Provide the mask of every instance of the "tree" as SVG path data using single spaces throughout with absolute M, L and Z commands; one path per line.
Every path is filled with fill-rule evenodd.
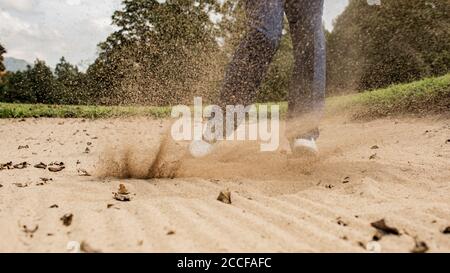
M 58 104 L 84 104 L 88 102 L 88 98 L 85 94 L 85 78 L 83 73 L 79 72 L 77 67 L 67 62 L 63 57 L 57 65 L 54 74 L 44 61 L 36 60 L 33 67 L 28 66 L 26 71 L 9 72 L 6 76 L 4 86 L 0 92 L 0 101 L 12 102 L 33 103 Z
M 66 61 L 64 57 L 62 57 L 59 62 L 56 66 L 54 72 L 57 86 L 54 99 L 60 104 L 81 104 L 86 101 L 83 83 L 83 74 L 79 72 L 78 67 L 73 65 Z
M 350 90 L 358 90 L 362 72 L 362 67 L 363 55 L 367 41 L 360 28 L 359 22 L 369 15 L 371 9 L 367 9 L 367 4 L 362 1 L 351 1 L 345 10 L 336 20 L 334 24 L 334 28 L 332 32 L 326 32 L 327 46 L 327 79 L 328 93 L 346 92 Z
M 7 53 L 6 52 L 5 48 L 0 44 L 0 98 L 1 100 L 4 95 L 5 83 L 4 78 L 6 73 L 5 72 L 5 67 L 3 63 L 3 54 Z
M 55 95 L 56 88 L 56 84 L 54 76 L 50 68 L 46 64 L 45 62 L 40 60 L 36 60 L 33 67 L 28 72 L 29 81 L 31 85 L 31 90 L 35 97 L 37 103 L 42 103 L 51 104 L 56 102 Z
M 379 88 L 395 83 L 408 82 L 429 76 L 435 76 L 448 73 L 450 65 L 450 5 L 448 0 L 383 0 L 381 5 L 369 6 L 365 1 L 351 0 L 348 7 L 336 21 L 334 31 L 328 35 L 328 74 L 329 88 L 354 88 L 360 90 Z
M 122 10 L 116 11 L 112 17 L 113 23 L 118 29 L 99 45 L 100 52 L 99 57 L 93 65 L 88 69 L 89 86 L 90 93 L 103 103 L 139 103 L 164 104 L 179 103 L 191 93 L 192 87 L 204 74 L 204 63 L 211 61 L 209 57 L 211 53 L 217 50 L 217 44 L 215 40 L 217 30 L 208 15 L 217 7 L 216 1 L 210 0 L 201 1 L 179 0 L 168 0 L 163 3 L 153 0 L 124 0 Z M 97 88 L 96 83 L 102 83 Z
M 5 48 L 0 44 L 0 78 L 2 74 L 5 71 L 5 67 L 3 63 L 4 59 L 3 56 L 6 52 Z
M 32 85 L 30 81 L 30 74 L 31 68 L 29 65 L 26 71 L 19 71 L 10 73 L 9 72 L 5 78 L 5 83 L 0 97 L 1 101 L 10 102 L 17 102 L 36 103 L 36 97 L 32 90 Z
M 27 71 L 17 71 L 8 75 L 6 85 L 3 92 L 2 97 L 3 100 L 9 102 L 45 103 L 50 104 L 55 102 L 54 96 L 56 88 L 56 83 L 51 69 L 46 65 L 44 61 L 36 60 L 33 67 L 28 66 Z

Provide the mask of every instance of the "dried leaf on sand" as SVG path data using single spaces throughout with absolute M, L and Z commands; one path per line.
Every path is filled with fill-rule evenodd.
M 84 169 L 79 168 L 78 170 L 77 168 L 77 171 L 80 177 L 81 176 L 91 176 L 91 174 L 87 171 Z
M 28 187 L 28 184 L 26 183 L 13 183 L 13 185 L 17 186 L 15 187 L 23 188 Z
M 171 230 L 170 229 L 167 233 L 167 235 L 175 235 L 175 231 Z
M 52 166 L 47 169 L 51 172 L 59 172 L 65 169 L 65 166 L 63 165 L 58 165 L 56 166 Z
M 339 217 L 335 220 L 337 220 L 337 224 L 341 226 L 344 226 L 345 227 L 349 225 L 340 217 Z
M 220 192 L 218 197 L 217 200 L 226 204 L 232 204 L 231 197 L 231 192 L 229 190 L 225 190 Z
M 68 213 L 64 215 L 59 219 L 63 222 L 63 225 L 68 226 L 70 226 L 72 222 L 73 218 L 73 214 L 72 213 Z
M 47 165 L 45 163 L 41 162 L 38 164 L 34 165 L 34 168 L 45 169 L 47 168 Z
M 40 180 L 44 182 L 45 182 L 54 181 L 52 180 L 54 179 L 50 178 L 41 177 Z
M 388 226 L 385 221 L 385 219 L 381 219 L 381 220 L 371 223 L 371 226 L 375 228 L 379 231 L 383 233 L 383 235 L 390 235 L 388 234 L 395 235 L 400 235 L 400 233 L 397 228 Z
M 0 170 L 7 169 L 8 169 L 8 170 L 13 168 L 12 163 L 13 162 L 6 162 L 8 163 L 4 163 L 0 164 Z
M 22 163 L 15 164 L 13 167 L 16 169 L 23 169 L 27 168 L 30 164 L 29 164 L 26 162 L 20 162 Z

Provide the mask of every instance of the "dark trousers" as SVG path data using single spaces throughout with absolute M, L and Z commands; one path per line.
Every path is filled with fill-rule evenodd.
M 220 97 L 220 103 L 222 107 L 226 105 L 242 105 L 247 106 L 254 103 L 262 82 L 270 64 L 278 48 L 282 35 L 284 12 L 288 19 L 293 46 L 294 64 L 288 98 L 289 112 L 287 117 L 292 118 L 311 113 L 319 116 L 324 106 L 326 73 L 326 59 L 325 38 L 322 20 L 323 8 L 323 0 L 246 0 L 245 4 L 249 30 L 237 49 L 226 71 L 225 78 Z M 315 131 L 307 133 L 313 137 L 317 137 Z

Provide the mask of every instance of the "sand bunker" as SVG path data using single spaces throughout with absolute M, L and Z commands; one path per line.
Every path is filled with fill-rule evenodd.
M 56 119 L 0 120 L 0 136 L 2 140 L 0 161 L 5 167 L 0 172 L 0 235 L 0 251 L 46 251 L 55 252 L 94 249 L 98 251 L 146 251 L 179 252 L 188 251 L 234 252 L 339 251 L 449 252 L 450 248 L 449 228 L 450 224 L 450 140 L 450 126 L 448 119 L 420 118 L 385 119 L 363 123 L 337 118 L 324 120 L 318 145 L 321 149 L 319 159 L 308 164 L 290 159 L 282 152 L 260 153 L 257 143 L 220 143 L 216 153 L 197 161 L 186 154 L 187 143 L 161 145 L 170 122 L 150 119 L 118 119 L 87 121 L 71 119 L 63 120 Z M 130 192 L 128 202 L 113 199 L 121 184 Z M 66 167 L 56 173 L 34 165 L 56 163 Z M 217 200 L 220 192 L 230 192 L 232 203 L 228 204 Z M 383 231 L 382 220 L 385 226 L 397 230 L 399 235 Z M 7 168 L 26 161 L 26 168 Z M 158 180 L 151 177 L 167 177 Z

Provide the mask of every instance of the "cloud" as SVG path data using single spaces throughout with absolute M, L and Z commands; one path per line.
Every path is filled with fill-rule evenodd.
M 27 60 L 28 62 L 32 62 L 37 58 L 47 60 L 48 58 L 48 51 L 54 52 L 58 52 L 58 43 L 53 43 L 54 40 L 62 38 L 62 35 L 57 30 L 53 29 L 42 28 L 41 26 L 30 23 L 5 11 L 0 10 L 0 20 L 3 24 L 0 24 L 0 33 L 2 33 L 2 40 L 8 52 L 6 56 L 11 56 Z
M 82 1 L 80 0 L 66 0 L 66 3 L 70 6 L 77 6 L 81 5 Z
M 0 31 L 2 34 L 2 38 L 6 38 L 13 35 L 18 34 L 32 35 L 33 33 L 32 28 L 30 24 L 21 20 L 18 18 L 14 17 L 9 13 L 5 11 L 1 10 L 0 11 L 0 22 L 2 22 L 0 25 Z
M 347 0 L 325 0 L 324 16 L 325 28 L 329 30 L 333 30 L 333 24 L 336 17 L 344 11 L 347 6 L 349 1 Z
M 0 4 L 0 8 L 8 9 L 17 11 L 22 12 L 27 12 L 32 10 L 36 3 L 35 1 L 31 0 L 2 0 Z
M 98 29 L 102 31 L 102 30 L 111 31 L 113 30 L 113 26 L 111 24 L 111 18 L 109 17 L 104 17 L 102 18 L 95 18 L 91 20 L 92 24 Z
M 111 21 L 110 16 L 120 5 L 120 0 L 98 0 L 94 1 L 76 0 L 68 0 L 24 1 L 20 3 L 15 0 L 0 0 L 0 41 L 8 51 L 7 56 L 20 58 L 32 63 L 36 58 L 45 60 L 49 65 L 54 66 L 63 55 L 71 62 L 77 64 L 84 60 L 94 60 L 98 43 L 104 40 L 113 29 L 110 25 Z

